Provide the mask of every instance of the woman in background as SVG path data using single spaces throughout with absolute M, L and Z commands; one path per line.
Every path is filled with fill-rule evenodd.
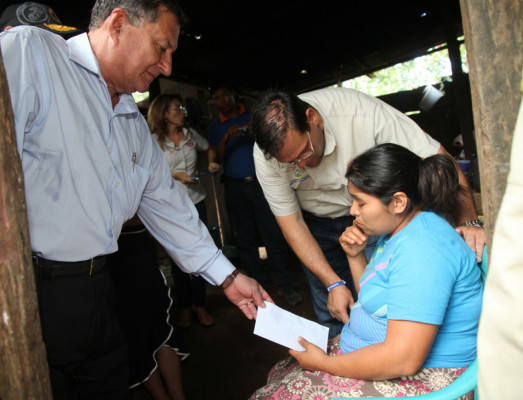
M 196 208 L 203 223 L 207 224 L 207 215 L 204 201 L 206 194 L 203 186 L 200 181 L 197 166 L 198 151 L 206 152 L 208 160 L 208 171 L 212 173 L 220 169 L 220 165 L 212 161 L 215 157 L 206 139 L 201 136 L 193 129 L 185 127 L 185 109 L 181 97 L 177 94 L 163 94 L 154 99 L 148 111 L 148 123 L 151 131 L 166 156 L 171 171 L 172 177 L 182 184 Z M 185 273 L 171 260 L 172 273 L 175 284 L 175 291 L 180 310 L 178 325 L 183 328 L 188 328 L 191 323 L 191 313 L 195 312 L 201 325 L 207 327 L 214 324 L 214 320 L 205 307 L 205 297 L 206 281 L 201 277 L 192 276 Z
M 107 263 L 115 289 L 115 305 L 119 323 L 128 340 L 129 358 L 130 365 L 129 374 L 129 385 L 131 389 L 143 384 L 154 400 L 185 400 L 181 370 L 181 361 L 189 356 L 177 328 L 169 323 L 170 309 L 173 302 L 170 293 L 170 289 L 157 263 L 155 241 L 149 234 L 139 217 L 136 215 L 125 223 L 118 241 L 118 251 L 107 256 Z

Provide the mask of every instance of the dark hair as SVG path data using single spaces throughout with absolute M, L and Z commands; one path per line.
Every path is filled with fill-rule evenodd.
M 444 214 L 456 214 L 459 206 L 459 198 L 463 190 L 459 183 L 459 176 L 455 162 L 451 157 L 443 154 L 436 154 L 425 159 L 421 158 L 409 150 L 397 144 L 388 143 L 378 145 L 368 150 L 357 157 L 349 164 L 346 177 L 352 184 L 365 193 L 378 198 L 383 204 L 388 205 L 392 200 L 394 194 L 398 192 L 404 192 L 408 199 L 408 204 L 404 212 L 405 215 L 416 209 L 423 211 L 432 211 Z
M 224 81 L 217 81 L 212 83 L 209 87 L 209 92 L 211 96 L 218 90 L 221 89 L 225 89 L 232 93 L 232 92 L 236 92 L 236 91 L 233 85 L 228 82 Z
M 129 22 L 133 26 L 140 26 L 145 23 L 156 22 L 159 16 L 159 7 L 164 6 L 168 12 L 171 12 L 178 18 L 180 26 L 187 25 L 188 19 L 177 0 L 97 0 L 91 12 L 91 18 L 89 28 L 90 30 L 99 27 L 103 22 L 112 12 L 115 8 L 121 8 L 126 12 Z
M 183 104 L 182 97 L 176 93 L 171 94 L 162 94 L 155 98 L 151 104 L 147 114 L 147 119 L 150 131 L 158 136 L 158 142 L 163 150 L 167 142 L 168 131 L 167 130 L 167 126 L 164 115 L 173 100 L 179 100 Z
M 281 91 L 269 90 L 263 94 L 259 101 L 255 105 L 251 123 L 256 142 L 265 155 L 266 160 L 276 156 L 281 149 L 285 141 L 288 129 L 295 129 L 303 134 L 311 129 L 306 114 L 306 110 L 310 107 L 307 103 L 298 98 L 296 95 L 286 91 Z

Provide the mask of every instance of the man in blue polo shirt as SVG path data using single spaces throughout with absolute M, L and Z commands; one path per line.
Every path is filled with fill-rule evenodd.
M 225 85 L 214 87 L 211 92 L 212 99 L 220 111 L 219 118 L 210 124 L 208 132 L 208 138 L 210 145 L 216 149 L 216 161 L 223 164 L 223 171 L 222 180 L 224 184 L 224 190 L 226 205 L 231 223 L 237 239 L 241 263 L 251 277 L 255 278 L 263 285 L 267 283 L 267 278 L 260 265 L 256 229 L 266 248 L 272 275 L 278 290 L 290 305 L 297 305 L 302 299 L 301 295 L 292 289 L 290 282 L 289 259 L 289 251 L 288 246 L 264 196 L 256 177 L 253 155 L 254 137 L 250 129 L 251 111 L 242 104 L 236 102 L 234 90 Z

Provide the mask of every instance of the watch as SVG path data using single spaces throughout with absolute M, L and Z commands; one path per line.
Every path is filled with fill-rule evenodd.
M 484 229 L 484 225 L 480 220 L 474 219 L 476 220 L 469 220 L 464 222 L 459 226 L 472 226 Z
M 223 288 L 221 289 L 225 289 L 231 285 L 236 278 L 236 277 L 239 273 L 239 269 L 235 269 L 232 273 L 227 276 L 220 286 Z

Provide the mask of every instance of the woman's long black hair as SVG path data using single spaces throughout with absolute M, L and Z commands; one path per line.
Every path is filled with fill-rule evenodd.
M 447 215 L 455 215 L 459 208 L 459 199 L 463 191 L 459 183 L 459 177 L 455 161 L 449 156 L 442 154 L 437 154 L 423 159 L 409 150 L 397 144 L 388 143 L 378 145 L 361 154 L 350 163 L 345 178 L 360 190 L 381 200 L 383 204 L 388 205 L 396 192 L 404 192 L 408 199 L 408 205 L 403 214 L 407 214 L 414 210 L 431 211 Z

